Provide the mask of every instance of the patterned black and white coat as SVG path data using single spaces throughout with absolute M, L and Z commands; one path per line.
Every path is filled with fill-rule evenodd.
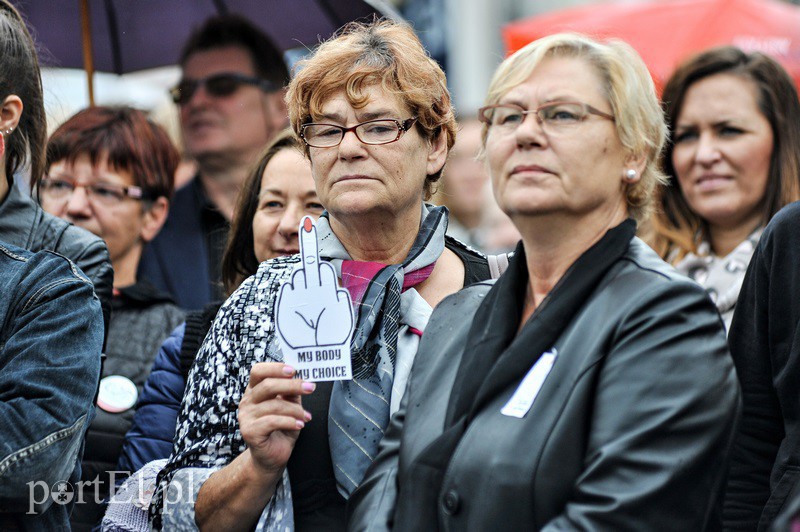
M 247 448 L 238 426 L 238 406 L 249 381 L 251 367 L 258 362 L 282 362 L 283 358 L 276 335 L 273 310 L 282 282 L 289 279 L 300 259 L 299 255 L 273 259 L 261 264 L 256 274 L 245 281 L 220 309 L 189 374 L 177 425 L 172 456 L 158 478 L 158 487 L 150 508 L 151 521 L 156 529 L 195 530 L 194 503 L 203 484 L 214 472 L 227 465 Z M 285 530 L 294 528 L 289 477 L 285 472 L 275 494 L 260 518 L 257 530 Z M 484 256 L 447 237 L 445 246 L 459 256 L 465 267 L 465 285 L 499 275 L 497 258 L 492 269 Z M 413 355 L 395 367 L 395 384 L 398 389 L 404 390 L 397 377 L 397 372 L 410 373 Z M 404 324 L 404 334 L 415 339 L 406 347 L 398 345 L 398 353 L 412 348 L 415 355 L 419 337 L 407 332 L 408 324 Z M 419 320 L 419 313 L 409 310 L 407 317 L 401 301 L 401 322 L 416 314 L 415 320 Z M 431 310 L 429 306 L 424 322 L 414 324 L 423 331 Z M 165 494 L 168 503 L 164 509 Z
M 167 465 L 159 475 L 158 489 L 150 509 L 151 519 L 156 529 L 195 530 L 194 503 L 202 484 L 216 471 L 227 465 L 247 448 L 240 431 L 237 417 L 238 405 L 247 386 L 252 366 L 260 362 L 279 362 L 283 360 L 275 333 L 273 310 L 281 283 L 289 278 L 300 258 L 296 255 L 274 259 L 261 264 L 257 273 L 245 281 L 220 309 L 189 375 L 175 434 L 173 452 Z M 276 489 L 277 498 L 288 498 L 289 486 L 285 476 Z M 272 515 L 269 521 L 273 526 L 292 516 Z M 164 507 L 164 497 L 170 504 Z

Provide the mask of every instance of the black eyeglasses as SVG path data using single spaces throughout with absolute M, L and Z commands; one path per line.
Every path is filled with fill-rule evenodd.
M 306 144 L 312 147 L 325 148 L 338 146 L 342 141 L 346 133 L 352 131 L 362 143 L 370 145 L 379 145 L 391 143 L 400 139 L 402 135 L 412 127 L 417 118 L 413 117 L 401 122 L 395 119 L 380 119 L 363 122 L 348 128 L 333 124 L 317 123 L 304 124 L 301 128 L 300 135 Z
M 216 97 L 223 97 L 228 96 L 234 93 L 243 85 L 250 85 L 255 86 L 266 92 L 276 91 L 280 88 L 275 84 L 267 80 L 238 73 L 221 73 L 199 79 L 184 79 L 175 87 L 169 91 L 174 102 L 179 105 L 184 105 L 190 101 L 198 88 L 202 85 L 209 95 Z

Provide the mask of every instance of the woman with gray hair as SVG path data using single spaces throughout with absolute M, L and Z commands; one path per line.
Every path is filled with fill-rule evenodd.
M 485 157 L 497 201 L 523 235 L 506 273 L 494 284 L 485 281 L 444 299 L 433 313 L 415 361 L 407 391 L 381 445 L 381 452 L 348 503 L 350 530 L 488 530 L 498 527 L 514 530 L 703 530 L 712 525 L 738 410 L 739 390 L 720 317 L 702 288 L 678 274 L 633 234 L 648 212 L 654 187 L 663 179 L 656 162 L 665 138 L 665 128 L 651 79 L 640 57 L 624 42 L 600 43 L 578 35 L 560 34 L 533 42 L 504 61 L 494 76 L 481 116 Z

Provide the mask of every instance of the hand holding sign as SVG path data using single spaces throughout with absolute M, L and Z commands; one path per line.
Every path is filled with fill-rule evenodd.
M 304 217 L 299 230 L 301 264 L 292 275 L 291 280 L 283 285 L 276 303 L 277 331 L 282 343 L 286 361 L 298 370 L 298 375 L 305 380 L 338 380 L 351 377 L 351 368 L 349 343 L 354 323 L 352 305 L 347 290 L 339 288 L 335 270 L 332 265 L 319 259 L 316 227 L 310 217 Z M 320 368 L 337 367 L 335 371 L 324 371 Z
M 311 420 L 311 414 L 303 409 L 301 397 L 313 392 L 316 385 L 293 378 L 295 370 L 283 363 L 270 363 L 257 363 L 251 368 L 250 379 L 238 407 L 238 418 L 241 434 L 247 445 L 246 451 L 258 467 L 253 472 L 277 472 L 277 478 L 288 461 L 301 429 Z M 276 476 L 266 473 L 265 477 Z

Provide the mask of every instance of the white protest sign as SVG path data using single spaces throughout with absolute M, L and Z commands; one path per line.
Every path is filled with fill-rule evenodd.
M 278 336 L 280 340 L 285 363 L 295 368 L 297 377 L 309 381 L 352 380 L 352 370 L 350 346 L 354 322 L 353 309 L 348 291 L 339 287 L 335 270 L 330 263 L 320 260 L 316 228 L 311 218 L 306 215 L 301 222 L 299 230 L 299 241 L 301 260 L 289 280 L 283 283 L 276 301 L 275 313 Z

